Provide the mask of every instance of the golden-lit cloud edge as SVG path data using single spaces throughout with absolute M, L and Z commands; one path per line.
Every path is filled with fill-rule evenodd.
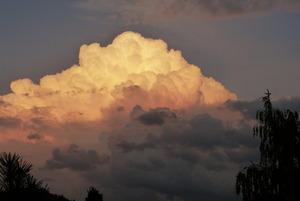
M 229 91 L 219 82 L 210 77 L 205 77 L 202 73 L 200 68 L 187 62 L 182 56 L 180 51 L 168 48 L 166 43 L 159 39 L 145 38 L 138 33 L 130 32 L 124 32 L 115 38 L 112 43 L 103 48 L 99 43 L 81 46 L 79 56 L 79 65 L 75 65 L 59 73 L 42 77 L 39 83 L 35 84 L 28 78 L 17 80 L 11 83 L 12 93 L 1 96 L 0 109 L 1 127 L 4 133 L 8 130 L 15 129 L 15 135 L 25 129 L 29 137 L 37 136 L 36 129 L 44 130 L 58 128 L 60 124 L 66 124 L 74 122 L 88 122 L 106 120 L 113 117 L 112 112 L 119 111 L 128 116 L 135 106 L 139 105 L 146 110 L 163 107 L 169 108 L 174 110 L 208 106 L 221 104 L 228 100 L 236 100 L 237 96 Z M 51 141 L 51 136 L 43 137 Z M 9 139 L 11 135 L 6 135 L 5 139 Z

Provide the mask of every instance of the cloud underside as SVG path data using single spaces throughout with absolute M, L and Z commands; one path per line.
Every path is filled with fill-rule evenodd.
M 230 192 L 233 188 L 236 169 L 248 164 L 249 160 L 256 161 L 258 156 L 258 144 L 247 131 L 251 130 L 248 124 L 242 123 L 237 127 L 226 125 L 221 119 L 215 118 L 206 113 L 189 117 L 166 108 L 158 108 L 147 111 L 138 106 L 131 113 L 132 119 L 121 128 L 100 135 L 99 148 L 95 149 L 81 149 L 76 145 L 72 144 L 67 148 L 55 148 L 52 152 L 52 157 L 45 161 L 45 169 L 53 171 L 65 169 L 82 174 L 85 179 L 91 183 L 95 183 L 105 189 L 110 189 L 107 196 L 112 200 L 136 200 L 146 196 L 145 200 L 197 200 L 201 198 L 208 201 L 217 200 L 230 200 L 236 196 Z M 108 149 L 100 154 L 101 147 L 108 145 Z M 142 114 L 136 111 L 143 110 Z
M 109 155 L 105 154 L 99 155 L 99 153 L 95 150 L 91 149 L 87 150 L 83 149 L 80 149 L 78 145 L 74 144 L 72 144 L 66 150 L 62 150 L 59 148 L 55 148 L 52 152 L 52 156 L 54 157 L 48 160 L 47 160 L 44 168 L 47 169 L 54 170 L 52 169 L 57 169 L 68 168 L 75 171 L 82 171 L 94 169 L 96 165 L 101 165 L 109 162 L 110 158 Z
M 120 128 L 99 134 L 98 148 L 81 148 L 77 145 L 73 144 L 66 147 L 53 149 L 51 158 L 46 161 L 44 166 L 47 170 L 56 171 L 63 169 L 80 173 L 85 181 L 101 186 L 110 200 L 154 200 L 158 201 L 169 200 L 195 201 L 200 200 L 213 201 L 217 200 L 221 201 L 238 200 L 234 192 L 234 182 L 237 171 L 253 162 L 257 161 L 259 156 L 259 139 L 253 139 L 251 124 L 247 123 L 254 111 L 262 107 L 262 103 L 259 99 L 251 102 L 241 101 L 229 101 L 220 108 L 220 113 L 228 113 L 228 117 L 237 113 L 243 114 L 239 118 L 228 122 L 228 118 L 212 116 L 213 112 L 209 109 L 208 113 L 198 112 L 193 115 L 187 110 L 183 112 L 164 107 L 146 110 L 139 105 L 135 106 L 129 114 L 129 120 Z M 291 108 L 299 111 L 300 98 L 290 98 L 273 101 L 275 107 Z
M 108 17 L 112 19 L 122 19 L 130 23 L 145 23 L 158 20 L 175 18 L 179 16 L 194 17 L 202 17 L 218 19 L 254 15 L 258 14 L 262 15 L 278 10 L 282 10 L 298 12 L 300 9 L 300 3 L 296 0 L 213 0 L 162 0 L 164 1 L 156 0 L 149 1 L 143 0 L 126 1 L 114 0 L 109 2 L 102 0 L 85 0 L 87 1 L 74 3 L 74 5 L 80 8 L 99 11 L 99 12 L 107 14 Z

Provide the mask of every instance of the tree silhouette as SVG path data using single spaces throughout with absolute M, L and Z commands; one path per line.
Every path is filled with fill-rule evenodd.
M 236 183 L 236 194 L 243 194 L 243 201 L 266 201 L 270 200 L 275 201 L 293 201 L 300 200 L 300 123 L 298 113 L 289 110 L 281 111 L 272 107 L 269 90 L 265 95 L 267 96 L 263 97 L 264 107 L 263 111 L 258 111 L 256 117 L 258 125 L 253 128 L 254 137 L 259 137 L 261 141 L 260 144 L 260 160 L 258 164 L 253 163 L 248 167 L 246 167 L 237 174 Z
M 25 161 L 23 161 L 19 155 L 4 152 L 0 156 L 0 190 L 5 191 L 14 191 L 26 188 L 41 188 L 43 183 L 43 181 L 39 181 L 30 174 L 30 170 L 31 171 L 33 166 Z
M 88 193 L 86 199 L 85 197 L 85 201 L 103 201 L 103 196 L 102 192 L 101 195 L 98 190 L 94 187 L 89 187 L 88 191 L 86 192 Z
M 70 201 L 63 196 L 50 193 L 48 187 L 43 185 L 43 181 L 36 179 L 30 172 L 33 168 L 32 164 L 23 161 L 21 157 L 15 153 L 14 154 L 3 152 L 0 156 L 0 201 L 18 201 L 22 200 L 39 201 L 43 200 L 44 201 Z

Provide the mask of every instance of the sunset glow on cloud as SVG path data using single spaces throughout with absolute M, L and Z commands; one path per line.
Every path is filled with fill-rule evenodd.
M 146 109 L 161 107 L 167 107 L 173 109 L 180 109 L 195 106 L 218 104 L 230 99 L 235 101 L 236 95 L 226 90 L 224 86 L 210 77 L 205 77 L 201 72 L 200 68 L 187 62 L 182 56 L 180 51 L 169 50 L 165 41 L 145 38 L 135 32 L 124 32 L 114 39 L 113 43 L 104 48 L 98 43 L 81 46 L 79 56 L 79 64 L 59 73 L 42 77 L 39 84 L 35 84 L 28 78 L 12 81 L 11 86 L 12 93 L 1 96 L 1 116 L 26 120 L 41 117 L 48 120 L 62 122 L 85 121 L 96 120 L 105 118 L 103 111 L 112 107 L 121 108 L 129 113 L 135 105 L 139 105 Z

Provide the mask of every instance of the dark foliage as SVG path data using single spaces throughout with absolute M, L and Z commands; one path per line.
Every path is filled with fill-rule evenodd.
M 261 141 L 260 146 L 260 160 L 258 164 L 253 163 L 239 172 L 236 179 L 236 194 L 243 194 L 243 201 L 266 201 L 270 200 L 275 201 L 293 201 L 300 200 L 300 123 L 298 113 L 290 111 L 291 110 L 282 111 L 273 108 L 270 99 L 270 93 L 268 91 L 263 99 L 264 104 L 264 108 L 262 111 L 258 111 L 256 118 L 259 124 L 253 128 L 254 137 L 259 137 Z
M 44 201 L 70 201 L 62 196 L 51 194 L 47 186 L 43 186 L 43 181 L 37 180 L 30 172 L 33 166 L 25 161 L 18 155 L 4 152 L 5 153 L 0 154 L 0 201 L 18 201 L 22 200 L 39 201 L 43 200 Z
M 103 201 L 103 195 L 102 193 L 98 193 L 100 192 L 94 187 L 90 187 L 87 192 L 88 193 L 86 199 L 85 197 L 85 201 Z
M 0 190 L 9 192 L 10 191 L 18 191 L 24 189 L 38 189 L 42 188 L 43 181 L 39 181 L 30 174 L 30 170 L 31 171 L 33 166 L 25 161 L 23 161 L 19 155 L 4 152 L 0 156 Z

